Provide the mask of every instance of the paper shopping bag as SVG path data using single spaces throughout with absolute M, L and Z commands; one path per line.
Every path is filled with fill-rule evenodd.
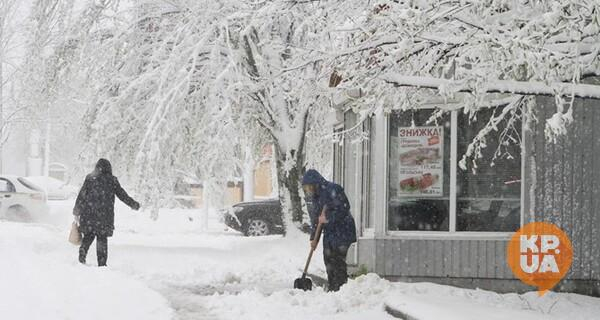
M 79 232 L 77 224 L 74 222 L 73 221 L 68 241 L 73 244 L 78 246 L 81 245 L 82 237 L 81 233 Z

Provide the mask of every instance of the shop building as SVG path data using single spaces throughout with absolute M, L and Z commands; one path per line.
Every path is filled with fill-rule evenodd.
M 573 122 L 568 128 L 568 132 L 553 142 L 545 134 L 546 122 L 556 111 L 553 97 L 536 97 L 535 121 L 504 122 L 488 135 L 476 165 L 469 161 L 461 167 L 461 160 L 471 142 L 491 118 L 502 112 L 502 107 L 482 109 L 474 122 L 460 108 L 428 122 L 436 106 L 374 115 L 360 124 L 353 111 L 338 112 L 338 123 L 335 130 L 339 132 L 358 127 L 334 145 L 334 180 L 342 185 L 349 197 L 358 228 L 359 240 L 348 256 L 350 264 L 393 280 L 424 281 L 505 292 L 533 290 L 514 277 L 506 262 L 506 251 L 509 237 L 524 224 L 541 221 L 554 223 L 569 235 L 574 249 L 573 264 L 567 276 L 554 290 L 600 295 L 600 100 L 576 99 L 574 103 Z M 510 125 L 512 133 L 521 143 L 497 146 Z

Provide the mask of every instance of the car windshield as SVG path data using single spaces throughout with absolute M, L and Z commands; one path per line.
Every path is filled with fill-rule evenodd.
M 18 181 L 26 187 L 31 190 L 36 191 L 43 192 L 43 190 L 39 187 L 35 185 L 29 181 L 23 178 L 17 178 Z

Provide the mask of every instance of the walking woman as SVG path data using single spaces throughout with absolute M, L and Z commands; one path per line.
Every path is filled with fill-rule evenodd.
M 97 163 L 94 171 L 87 176 L 76 200 L 75 206 L 73 210 L 73 214 L 78 222 L 80 232 L 84 234 L 79 251 L 79 262 L 85 265 L 87 253 L 92 242 L 96 239 L 96 243 L 98 266 L 106 266 L 108 255 L 108 247 L 107 238 L 113 236 L 114 224 L 114 210 L 115 196 L 134 210 L 140 209 L 140 204 L 131 198 L 121 186 L 117 178 L 112 175 L 112 168 L 110 162 L 105 159 L 99 159 Z

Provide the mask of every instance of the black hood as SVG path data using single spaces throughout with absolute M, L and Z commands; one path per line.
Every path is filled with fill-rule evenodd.
M 302 184 L 304 185 L 309 184 L 322 185 L 326 183 L 326 180 L 317 170 L 313 169 L 309 169 L 304 175 L 302 180 Z
M 103 174 L 112 175 L 112 168 L 111 163 L 107 160 L 102 158 L 98 160 L 98 161 L 95 168 L 95 172 L 98 174 Z

